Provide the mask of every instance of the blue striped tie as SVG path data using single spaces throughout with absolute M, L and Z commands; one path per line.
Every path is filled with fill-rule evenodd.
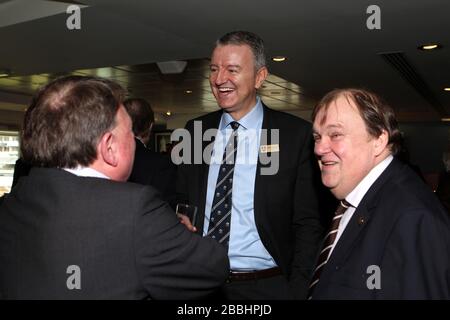
M 233 121 L 229 124 L 233 128 L 233 132 L 229 139 L 224 151 L 222 162 L 220 167 L 213 200 L 207 236 L 210 236 L 228 248 L 230 233 L 232 202 L 232 188 L 234 168 L 237 151 L 237 130 L 239 126 L 238 122 Z

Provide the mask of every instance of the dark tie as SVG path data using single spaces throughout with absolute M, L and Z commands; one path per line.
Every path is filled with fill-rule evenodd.
M 230 232 L 232 201 L 232 189 L 234 166 L 236 160 L 237 148 L 237 130 L 239 126 L 238 122 L 233 121 L 229 124 L 233 128 L 233 132 L 229 139 L 224 151 L 222 162 L 220 167 L 214 195 L 207 236 L 210 236 L 226 247 L 228 247 Z
M 317 265 L 314 271 L 312 280 L 309 289 L 309 298 L 310 300 L 314 289 L 318 283 L 322 271 L 328 261 L 331 250 L 336 239 L 338 230 L 339 224 L 344 213 L 350 205 L 344 198 L 339 204 L 336 211 L 329 231 L 324 240 L 324 243 L 318 259 Z

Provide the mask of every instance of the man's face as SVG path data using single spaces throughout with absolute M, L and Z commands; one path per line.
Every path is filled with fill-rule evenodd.
M 210 69 L 210 77 L 209 77 L 211 88 L 219 106 L 227 112 L 229 112 L 234 119 L 238 120 L 248 113 L 256 103 L 256 89 L 261 86 L 267 75 L 267 69 L 264 67 L 256 71 L 254 63 L 254 57 L 251 48 L 246 45 L 220 45 L 215 48 L 212 55 Z
M 323 108 L 317 115 L 313 125 L 315 145 L 314 151 L 318 159 L 321 172 L 322 181 L 325 186 L 329 188 L 336 198 L 341 199 L 345 198 L 369 172 L 377 163 L 377 140 L 368 134 L 365 124 L 352 100 L 348 99 L 344 96 L 340 96 L 339 98 L 330 104 L 326 112 Z
M 134 161 L 135 149 L 135 144 L 134 135 L 132 131 L 132 123 L 130 118 L 126 110 L 123 106 L 120 106 L 118 111 L 116 115 L 116 127 L 112 131 L 114 135 L 117 150 L 116 154 L 118 158 L 118 162 L 115 180 L 120 181 L 127 181 L 131 173 Z

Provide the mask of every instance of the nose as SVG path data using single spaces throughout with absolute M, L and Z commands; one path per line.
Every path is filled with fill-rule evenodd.
M 218 86 L 225 83 L 227 81 L 226 72 L 225 70 L 221 69 L 220 69 L 215 73 L 214 84 Z
M 327 138 L 321 137 L 323 138 L 315 140 L 314 151 L 315 154 L 320 157 L 321 156 L 322 156 L 330 151 L 330 146 L 329 142 Z

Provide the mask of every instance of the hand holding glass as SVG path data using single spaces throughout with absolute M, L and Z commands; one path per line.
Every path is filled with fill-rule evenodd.
M 176 207 L 176 213 L 179 218 L 181 214 L 187 217 L 190 221 L 194 227 L 197 221 L 197 206 L 185 204 L 180 204 L 179 202 Z

